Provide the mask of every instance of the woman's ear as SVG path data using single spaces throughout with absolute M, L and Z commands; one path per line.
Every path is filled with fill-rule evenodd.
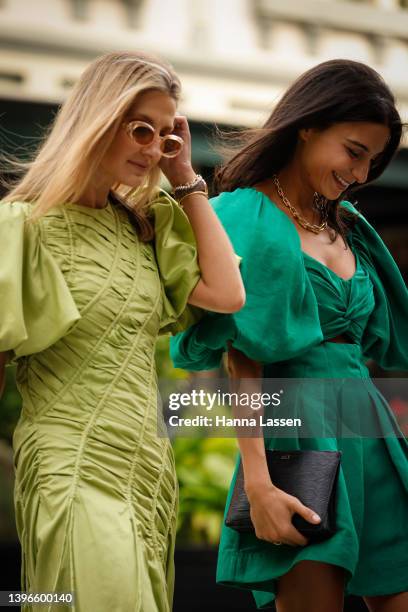
M 309 139 L 311 132 L 311 128 L 303 128 L 301 129 L 300 129 L 298 134 L 300 139 L 304 141 L 305 142 Z

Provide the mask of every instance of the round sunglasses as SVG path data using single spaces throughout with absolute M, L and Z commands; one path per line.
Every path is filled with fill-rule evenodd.
M 132 141 L 142 146 L 150 145 L 153 141 L 157 132 L 152 125 L 143 121 L 137 120 L 122 124 Z M 160 140 L 160 150 L 163 156 L 170 158 L 177 156 L 179 154 L 183 147 L 184 142 L 181 137 L 171 134 L 163 136 L 159 136 Z

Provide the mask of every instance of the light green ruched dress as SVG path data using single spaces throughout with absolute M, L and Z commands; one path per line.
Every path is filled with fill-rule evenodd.
M 186 300 L 200 277 L 193 231 L 183 210 L 164 192 L 152 205 L 155 229 L 155 243 L 141 243 L 125 208 L 112 199 L 102 210 L 69 203 L 54 209 L 33 226 L 24 223 L 30 205 L 18 203 L 0 204 L 0 243 L 3 251 L 0 266 L 0 351 L 12 350 L 17 364 L 17 383 L 24 402 L 13 440 L 16 473 L 15 504 L 17 527 L 22 547 L 22 590 L 36 592 L 75 592 L 75 607 L 34 606 L 34 611 L 71 609 L 75 612 L 168 612 L 171 608 L 174 575 L 173 562 L 177 505 L 177 485 L 172 449 L 168 438 L 158 436 L 157 389 L 154 354 L 158 332 L 183 330 L 190 320 Z
M 265 363 L 264 378 L 320 379 L 308 385 L 290 394 L 291 416 L 308 415 L 327 426 L 327 436 L 282 438 L 270 431 L 264 436 L 267 448 L 283 450 L 311 449 L 320 450 L 340 450 L 342 454 L 337 490 L 337 531 L 330 539 L 303 547 L 277 546 L 257 539 L 253 533 L 239 533 L 223 524 L 218 560 L 217 581 L 223 584 L 252 590 L 259 609 L 274 607 L 278 579 L 303 559 L 338 565 L 345 570 L 346 593 L 358 595 L 384 595 L 408 590 L 408 443 L 399 429 L 391 410 L 369 376 L 366 362 L 369 357 L 387 369 L 408 370 L 408 291 L 395 263 L 380 237 L 360 214 L 348 238 L 356 260 L 356 272 L 350 279 L 344 280 L 318 261 L 302 252 L 299 236 L 292 221 L 266 196 L 251 187 L 222 194 L 213 200 L 213 206 L 231 239 L 236 253 L 242 257 L 241 270 L 248 298 L 243 309 L 232 315 L 209 313 L 199 322 L 171 340 L 171 352 L 175 365 L 190 370 L 212 369 L 219 366 L 228 341 L 250 357 Z M 347 335 L 349 343 L 327 342 L 340 334 Z M 342 435 L 344 425 L 357 435 Z M 235 472 L 227 502 L 227 511 L 236 476 Z M 354 210 L 348 202 L 344 206 Z

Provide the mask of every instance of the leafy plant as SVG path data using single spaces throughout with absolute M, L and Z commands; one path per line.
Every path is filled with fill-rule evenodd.
M 218 544 L 223 517 L 225 503 L 237 453 L 237 445 L 234 438 L 177 438 L 173 441 L 180 492 L 178 527 L 178 543 L 214 545 Z

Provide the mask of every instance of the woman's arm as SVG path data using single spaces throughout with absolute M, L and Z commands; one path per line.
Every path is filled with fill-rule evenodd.
M 294 546 L 307 544 L 307 539 L 295 529 L 292 523 L 292 517 L 296 512 L 309 522 L 316 524 L 320 522 L 320 518 L 309 508 L 303 505 L 300 500 L 277 488 L 271 481 L 267 465 L 263 435 L 259 429 L 259 436 L 253 437 L 237 438 L 244 472 L 245 489 L 250 505 L 251 519 L 254 525 L 256 536 L 260 539 L 272 542 L 280 542 Z M 262 365 L 248 358 L 241 352 L 230 347 L 228 354 L 228 369 L 233 390 L 239 393 L 251 394 L 261 392 L 262 382 Z M 239 414 L 242 418 L 242 407 Z
M 188 302 L 193 305 L 216 312 L 225 313 L 237 312 L 245 305 L 245 292 L 241 277 L 237 260 L 230 241 L 221 224 L 207 199 L 203 195 L 195 194 L 188 197 L 183 203 L 183 208 L 190 220 L 195 236 L 197 244 L 199 263 L 201 271 L 201 278 L 190 295 Z
M 190 221 L 196 239 L 199 263 L 201 271 L 201 278 L 190 295 L 188 302 L 193 305 L 209 310 L 222 313 L 236 312 L 242 308 L 245 302 L 245 292 L 236 258 L 231 243 L 218 218 L 207 199 L 204 195 L 198 193 L 187 196 L 183 201 L 183 208 Z M 170 159 L 163 158 L 159 165 L 173 187 L 193 181 L 196 175 L 191 164 L 191 138 L 186 117 L 176 116 L 174 133 L 183 138 L 184 144 L 182 151 L 177 157 Z

